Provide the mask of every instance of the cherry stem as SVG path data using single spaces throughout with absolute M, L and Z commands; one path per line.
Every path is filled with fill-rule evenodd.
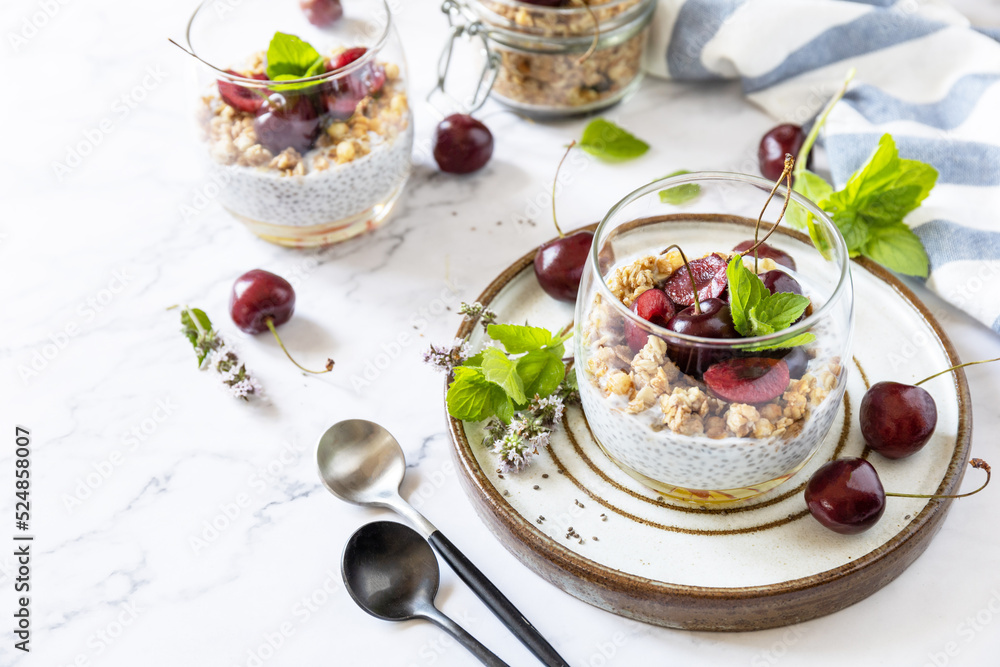
M 317 371 L 308 369 L 300 365 L 291 355 L 285 346 L 278 333 L 274 324 L 272 316 L 265 319 L 266 324 L 281 348 L 292 363 L 302 371 L 313 374 L 321 374 L 333 371 L 334 361 L 328 358 L 325 370 Z
M 974 495 L 983 490 L 989 483 L 991 479 L 991 466 L 985 461 L 978 458 L 973 458 L 968 462 L 973 468 L 985 470 L 986 475 L 986 479 L 980 487 L 970 492 L 960 494 L 942 495 L 928 495 L 914 494 L 892 493 L 886 492 L 885 496 L 928 499 L 953 499 L 962 498 Z
M 600 23 L 595 13 L 586 0 L 578 0 L 583 6 L 595 24 L 594 36 L 591 45 L 581 58 L 577 60 L 577 65 L 581 65 L 592 56 L 597 49 L 599 42 L 601 32 Z
M 739 254 L 744 256 L 753 251 L 754 255 L 754 272 L 757 273 L 757 266 L 758 256 L 757 249 L 766 242 L 780 224 L 788 207 L 792 190 L 792 171 L 796 158 L 786 153 L 783 171 L 772 188 L 755 225 L 755 242 L 753 246 Z M 781 184 L 782 180 L 786 180 L 786 194 L 782 208 L 777 218 L 763 239 L 758 240 L 760 227 L 764 215 L 778 188 Z
M 571 321 L 562 328 L 558 334 L 558 337 L 561 338 L 565 336 L 569 331 L 573 329 L 575 321 Z
M 914 386 L 918 386 L 928 381 L 937 377 L 965 367 L 981 364 L 990 363 L 1000 361 L 1000 358 L 994 358 L 992 359 L 980 360 L 958 364 L 938 373 L 932 375 L 914 384 Z
M 675 248 L 681 256 L 685 267 L 687 269 L 692 289 L 694 301 L 695 312 L 698 314 L 702 313 L 695 280 L 688 261 L 685 254 L 678 244 L 672 244 L 659 253 L 663 255 Z
M 564 238 L 565 236 L 560 227 L 557 220 L 556 207 L 556 191 L 558 183 L 558 179 L 560 171 L 564 163 L 570 152 L 577 142 L 574 139 L 567 147 L 566 151 L 560 161 L 554 176 L 552 190 L 552 206 L 553 222 L 558 232 L 559 238 Z

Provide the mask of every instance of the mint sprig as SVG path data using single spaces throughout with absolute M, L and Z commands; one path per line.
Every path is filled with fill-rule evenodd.
M 732 318 L 737 332 L 746 337 L 753 337 L 769 335 L 785 330 L 801 317 L 810 304 L 810 300 L 805 296 L 782 292 L 771 294 L 760 278 L 743 264 L 742 255 L 736 255 L 730 261 L 727 270 Z M 795 347 L 815 341 L 815 334 L 805 333 L 772 343 L 747 346 L 753 350 L 763 350 Z
M 267 64 L 266 73 L 271 81 L 288 81 L 317 76 L 325 71 L 325 60 L 314 47 L 297 36 L 280 32 L 276 32 L 270 43 L 267 53 Z M 288 90 L 308 87 L 316 84 L 310 83 L 276 85 L 275 90 Z
M 904 221 L 905 216 L 919 207 L 936 183 L 938 172 L 930 165 L 918 161 L 901 159 L 892 136 L 888 133 L 882 136 L 876 149 L 865 164 L 852 174 L 842 190 L 837 191 L 825 180 L 805 168 L 812 147 L 833 108 L 845 93 L 855 73 L 852 69 L 841 87 L 824 108 L 803 144 L 797 160 L 794 189 L 813 201 L 830 216 L 844 237 L 851 257 L 864 256 L 900 273 L 926 278 L 929 272 L 929 259 L 921 242 Z M 796 204 L 789 209 L 786 218 L 793 227 L 808 230 L 815 245 L 825 256 L 828 252 L 828 244 L 816 228 L 813 216 Z
M 584 151 L 600 159 L 611 162 L 625 161 L 639 157 L 647 152 L 650 145 L 617 125 L 603 118 L 597 118 L 589 123 L 585 128 L 579 144 Z
M 480 421 L 495 416 L 505 424 L 509 423 L 515 411 L 523 409 L 535 398 L 545 398 L 554 392 L 566 376 L 566 367 L 562 360 L 569 333 L 557 334 L 538 327 L 503 324 L 490 324 L 487 328 L 487 335 L 504 347 L 489 347 L 465 360 L 463 364 L 454 368 L 454 378 L 448 389 L 447 402 L 450 416 L 467 421 Z

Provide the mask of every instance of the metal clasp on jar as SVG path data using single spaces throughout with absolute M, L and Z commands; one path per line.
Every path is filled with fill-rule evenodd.
M 441 8 L 448 18 L 451 29 L 448 40 L 439 60 L 437 84 L 427 96 L 428 103 L 443 114 L 447 115 L 450 111 L 439 108 L 434 102 L 435 97 L 441 95 L 464 113 L 471 113 L 479 109 L 486 101 L 499 73 L 500 56 L 490 48 L 488 30 L 483 23 L 469 13 L 467 7 L 456 0 L 445 0 Z M 473 94 L 467 100 L 459 100 L 446 90 L 446 81 L 456 41 L 463 36 L 467 36 L 471 42 L 478 38 L 481 42 L 482 51 L 485 57 L 485 63 Z

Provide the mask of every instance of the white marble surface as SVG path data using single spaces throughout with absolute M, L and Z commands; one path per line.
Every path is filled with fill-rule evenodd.
M 898 581 L 851 609 L 791 628 L 750 634 L 691 633 L 637 625 L 568 597 L 520 566 L 478 520 L 453 474 L 441 398 L 442 378 L 419 362 L 426 342 L 449 340 L 459 320 L 441 307 L 474 298 L 493 276 L 526 251 L 552 235 L 546 192 L 562 146 L 579 133 L 582 122 L 534 126 L 490 104 L 482 113 L 498 139 L 494 159 L 484 171 L 467 179 L 444 176 L 418 151 L 418 166 L 393 222 L 375 234 L 320 252 L 290 252 L 256 240 L 213 203 L 188 221 L 180 213 L 204 188 L 189 113 L 188 62 L 164 38 L 181 35 L 191 4 L 7 0 L 2 13 L 5 84 L 0 267 L 4 284 L 0 397 L 6 430 L 0 448 L 2 541 L 13 535 L 13 425 L 32 429 L 33 635 L 30 655 L 12 650 L 13 546 L 1 548 L 2 665 L 209 665 L 217 667 L 332 664 L 340 667 L 470 665 L 470 657 L 429 624 L 390 625 L 367 616 L 351 603 L 338 576 L 341 547 L 356 527 L 381 515 L 342 504 L 318 486 L 312 450 L 320 432 L 337 420 L 360 416 L 384 423 L 400 439 L 411 465 L 404 490 L 510 597 L 574 665 L 593 667 L 667 661 L 691 665 L 993 665 L 1000 650 L 1000 535 L 994 530 L 997 489 L 958 503 L 930 548 Z M 690 86 L 647 81 L 637 98 L 608 114 L 655 146 L 643 159 L 616 167 L 584 161 L 572 167 L 558 203 L 566 227 L 593 222 L 634 185 L 677 169 L 753 169 L 756 142 L 772 121 L 742 101 L 733 85 Z M 325 377 L 304 377 L 285 362 L 273 340 L 240 337 L 226 316 L 227 293 L 235 276 L 255 266 L 297 277 L 298 313 L 283 329 L 287 343 L 309 362 L 336 357 L 337 371 Z M 218 391 L 209 373 L 199 373 L 169 305 L 186 302 L 204 307 L 235 340 L 272 397 L 268 405 L 245 405 Z M 417 101 L 428 91 L 446 26 L 433 0 L 402 3 L 399 17 Z M 445 567 L 439 604 L 514 666 L 534 664 L 530 656 Z M 977 456 L 1000 462 L 997 370 L 970 370 Z M 997 336 L 931 297 L 927 299 L 965 359 L 1000 355 Z M 65 179 L 57 179 L 52 166 L 88 134 L 102 140 Z M 15 52 L 9 39 L 47 5 L 53 15 Z M 965 0 L 960 6 L 985 24 L 1000 25 L 996 2 Z M 392 359 L 364 387 L 351 382 L 385 351 Z M 426 146 L 436 119 L 418 104 L 418 144 Z M 204 533 L 211 521 L 228 525 L 214 535 Z M 22 375 L 35 359 L 38 375 Z

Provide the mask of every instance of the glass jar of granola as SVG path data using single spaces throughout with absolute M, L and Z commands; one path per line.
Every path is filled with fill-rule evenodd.
M 754 244 L 756 219 L 760 211 L 781 209 L 779 201 L 767 208 L 771 183 L 757 176 L 704 171 L 661 180 L 637 190 L 615 205 L 598 227 L 580 287 L 576 309 L 575 364 L 584 413 L 599 444 L 624 471 L 671 498 L 703 504 L 738 500 L 758 496 L 790 478 L 816 452 L 833 426 L 841 420 L 853 325 L 853 295 L 846 244 L 835 224 L 813 203 L 792 192 L 789 210 L 812 216 L 809 236 L 780 226 L 755 256 L 742 252 Z M 747 307 L 753 301 L 789 308 L 785 323 L 771 319 L 763 305 L 751 311 L 760 324 L 747 331 Z
M 492 65 L 497 68 L 491 94 L 495 99 L 528 115 L 539 117 L 556 117 L 586 113 L 605 108 L 617 103 L 637 89 L 642 77 L 642 54 L 656 0 L 558 0 L 544 5 L 511 0 L 447 0 L 444 9 L 454 21 L 458 15 L 482 28 L 489 50 L 497 59 Z
M 201 62 L 198 72 L 197 121 L 208 159 L 209 180 L 216 200 L 258 236 L 276 244 L 297 247 L 326 245 L 347 239 L 384 223 L 410 174 L 413 134 L 404 56 L 385 0 L 352 0 L 339 17 L 304 12 L 298 2 L 275 3 L 268 0 L 243 0 L 239 4 L 204 2 L 187 25 L 187 50 Z

